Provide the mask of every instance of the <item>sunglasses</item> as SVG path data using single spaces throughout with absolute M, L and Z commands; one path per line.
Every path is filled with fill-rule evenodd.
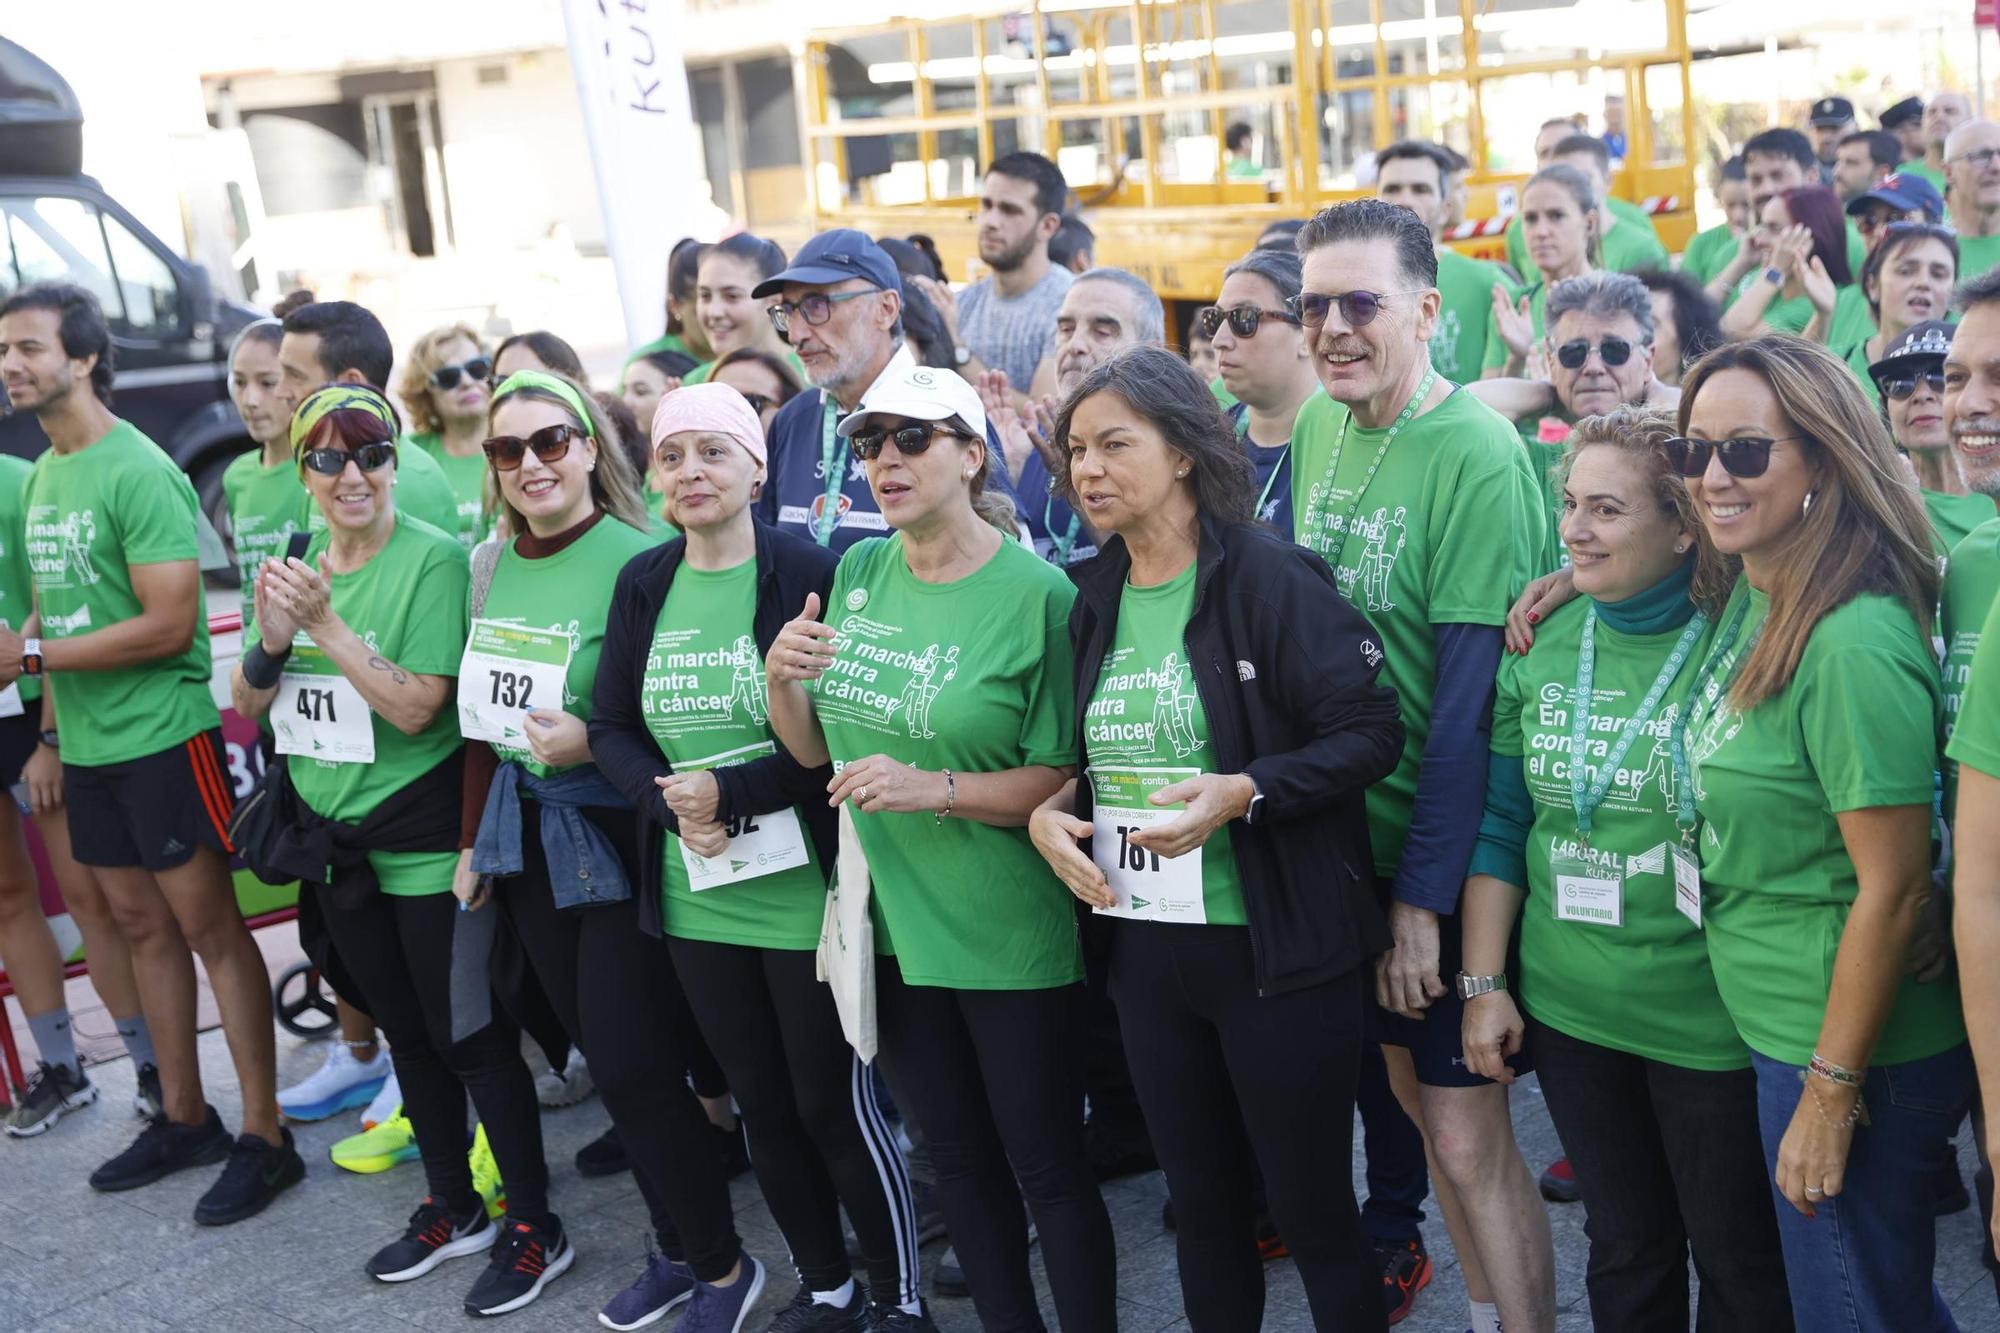
M 767 313 L 777 332 L 782 336 L 788 336 L 792 316 L 799 315 L 809 327 L 824 325 L 831 317 L 834 305 L 863 297 L 879 294 L 883 288 L 868 288 L 862 290 L 837 293 L 811 293 L 798 302 L 780 301 L 767 307 Z
M 1402 292 L 1380 293 L 1358 290 L 1334 295 L 1306 292 L 1287 299 L 1286 306 L 1296 316 L 1303 327 L 1316 330 L 1323 326 L 1331 309 L 1337 304 L 1343 321 L 1351 328 L 1359 328 L 1372 322 L 1380 312 L 1383 300 L 1388 297 L 1414 294 L 1426 289 L 1413 289 Z
M 449 391 L 457 387 L 461 380 L 468 378 L 475 382 L 484 382 L 489 379 L 494 365 L 490 357 L 478 356 L 456 365 L 442 365 L 431 373 L 431 382 L 437 389 Z
M 1302 324 L 1300 318 L 1288 310 L 1273 310 L 1244 305 L 1225 310 L 1213 305 L 1199 309 L 1196 316 L 1197 325 L 1204 337 L 1212 340 L 1225 322 L 1238 338 L 1250 338 L 1255 336 L 1263 319 L 1268 318 L 1295 326 Z
M 1941 396 L 1945 389 L 1945 376 L 1940 370 L 1920 373 L 1910 377 L 1878 380 L 1878 387 L 1886 397 L 1899 402 L 1911 398 L 1920 387 Z
M 850 444 L 855 455 L 865 462 L 874 461 L 881 453 L 886 443 L 893 441 L 897 450 L 905 457 L 919 456 L 928 451 L 935 436 L 941 434 L 966 441 L 974 437 L 950 429 L 940 423 L 925 423 L 905 426 L 892 432 L 880 429 L 857 432 L 850 438 Z
M 1686 437 L 1673 437 L 1664 442 L 1671 465 L 1683 476 L 1692 479 L 1706 473 L 1711 456 L 1719 459 L 1725 471 L 1737 478 L 1756 478 L 1768 470 L 1772 446 L 1777 443 L 1804 437 L 1738 437 L 1720 441 L 1711 441 Z
M 1633 350 L 1632 344 L 1622 339 L 1606 337 L 1595 348 L 1606 367 L 1622 367 L 1631 357 Z M 1562 344 L 1556 351 L 1557 361 L 1564 369 L 1577 370 L 1585 365 L 1593 348 L 1587 340 L 1576 340 Z
M 542 428 L 525 437 L 501 436 L 488 438 L 483 445 L 484 451 L 495 471 L 513 471 L 522 466 L 526 452 L 531 449 L 539 461 L 545 464 L 552 464 L 567 455 L 572 440 L 586 437 L 585 432 L 573 424 L 563 423 Z
M 396 447 L 391 441 L 365 443 L 351 450 L 330 447 L 307 450 L 300 458 L 304 466 L 321 475 L 336 477 L 342 474 L 351 459 L 362 473 L 373 473 L 396 459 Z

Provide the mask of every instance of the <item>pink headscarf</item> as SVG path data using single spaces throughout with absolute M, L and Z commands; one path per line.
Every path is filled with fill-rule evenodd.
M 767 448 L 764 430 L 756 412 L 738 390 L 730 386 L 711 382 L 681 387 L 665 395 L 658 404 L 650 429 L 650 440 L 655 451 L 667 437 L 684 432 L 703 432 L 725 436 L 739 442 L 760 466 L 767 464 Z

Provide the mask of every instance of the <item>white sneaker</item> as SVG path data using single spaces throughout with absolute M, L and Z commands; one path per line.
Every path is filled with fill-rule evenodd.
M 539 1103 L 545 1107 L 561 1107 L 576 1104 L 589 1097 L 596 1089 L 581 1050 L 572 1047 L 565 1069 L 559 1074 L 552 1071 L 536 1078 L 536 1090 Z
M 344 1111 L 365 1106 L 379 1093 L 390 1072 L 390 1061 L 386 1050 L 379 1047 L 374 1058 L 366 1062 L 358 1060 L 344 1042 L 336 1040 L 329 1048 L 327 1058 L 320 1068 L 301 1082 L 279 1091 L 277 1098 L 280 1109 L 288 1118 L 299 1121 L 322 1120 Z
M 362 1123 L 364 1130 L 373 1128 L 387 1121 L 397 1113 L 402 1101 L 398 1079 L 391 1064 L 386 1080 L 379 1091 L 363 1112 Z

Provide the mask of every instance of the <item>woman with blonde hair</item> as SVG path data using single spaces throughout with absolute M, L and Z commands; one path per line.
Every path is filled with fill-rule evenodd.
M 1931 1178 L 1970 1102 L 1974 1075 L 1957 986 L 1929 926 L 1931 813 L 1942 690 L 1928 635 L 1940 577 L 1922 504 L 1902 473 L 1885 429 L 1845 366 L 1817 346 L 1775 335 L 1729 345 L 1707 355 L 1687 376 L 1670 453 L 1715 548 L 1743 563 L 1676 740 L 1684 745 L 1700 825 L 1699 914 L 1720 999 L 1752 1055 L 1763 1149 L 1780 1196 L 1778 1223 L 1794 1314 L 1800 1327 L 1953 1328 L 1932 1278 L 1935 1243 Z
M 488 534 L 490 520 L 483 491 L 487 471 L 485 455 L 481 452 L 492 395 L 489 379 L 495 364 L 473 329 L 462 323 L 432 329 L 417 340 L 404 362 L 396 387 L 412 427 L 402 443 L 428 452 L 443 469 L 457 501 L 457 523 L 454 533 L 468 549 Z

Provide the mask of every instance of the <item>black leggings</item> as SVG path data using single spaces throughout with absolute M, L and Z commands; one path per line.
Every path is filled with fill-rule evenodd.
M 878 1027 L 883 1050 L 899 1073 L 899 1090 L 930 1143 L 939 1201 L 986 1333 L 1044 1330 L 1030 1271 L 1023 1193 L 1035 1220 L 1060 1326 L 1067 1333 L 1116 1329 L 1116 1257 L 1110 1221 L 1090 1166 L 1083 1135 L 1082 984 L 1031 990 L 963 990 L 906 984 L 893 956 L 876 959 Z
M 1176 1207 L 1179 1274 L 1187 1319 L 1198 1333 L 1253 1333 L 1261 1325 L 1265 1296 L 1248 1160 L 1260 1165 L 1272 1215 L 1299 1271 L 1317 1329 L 1367 1330 L 1385 1328 L 1380 1272 L 1353 1196 L 1351 1124 L 1361 1045 L 1361 968 L 1325 984 L 1265 997 L 1258 996 L 1247 928 L 1118 920 L 1110 980 L 1139 1097 Z
M 720 1061 L 746 1127 L 757 1180 L 803 1280 L 813 1291 L 837 1291 L 852 1275 L 838 1215 L 844 1204 L 860 1245 L 871 1286 L 884 1303 L 902 1305 L 919 1299 L 915 1205 L 902 1153 L 877 1104 L 873 1082 L 844 1036 L 831 992 L 816 976 L 814 953 L 672 938 L 667 941 L 695 1017 Z
M 708 1120 L 688 1082 L 694 1049 L 702 1043 L 664 942 L 642 932 L 638 923 L 639 876 L 628 866 L 633 895 L 621 902 L 556 910 L 540 838 L 538 806 L 523 800 L 523 873 L 495 881 L 494 900 L 523 946 L 554 1008 L 584 1056 L 633 1167 L 663 1255 L 689 1264 L 698 1279 L 713 1282 L 726 1276 L 741 1254 L 724 1169 Z M 620 851 L 638 845 L 630 813 L 589 810 L 585 815 L 605 830 Z
M 447 884 L 439 892 L 418 896 L 377 895 L 359 908 L 340 909 L 322 897 L 320 904 L 329 938 L 366 1001 L 366 1006 L 386 1040 L 424 1166 L 429 1192 L 460 1212 L 477 1200 L 468 1161 L 467 1093 L 483 1123 L 506 1189 L 509 1214 L 537 1222 L 548 1218 L 548 1181 L 534 1081 L 520 1055 L 517 1032 L 496 1008 L 485 1026 L 467 1038 L 452 1042 L 451 967 L 455 933 L 465 918 Z M 476 938 L 490 945 L 490 933 Z

